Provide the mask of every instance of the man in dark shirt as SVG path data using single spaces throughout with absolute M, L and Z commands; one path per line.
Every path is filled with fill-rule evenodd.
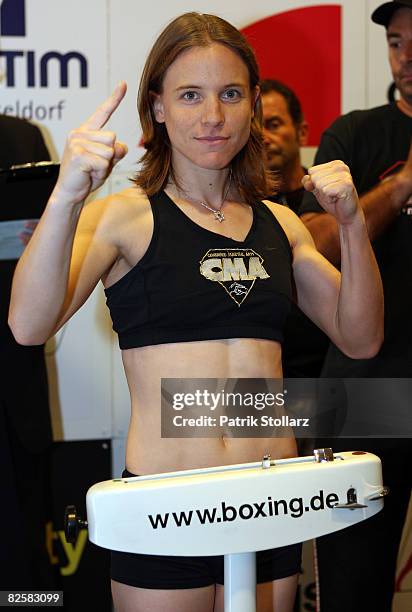
M 286 205 L 297 213 L 300 207 L 304 192 L 302 180 L 307 170 L 301 165 L 300 148 L 307 143 L 308 125 L 304 118 L 299 99 L 291 89 L 277 80 L 267 79 L 260 82 L 264 124 L 264 139 L 267 163 L 267 167 L 274 172 L 278 173 L 280 182 L 279 191 L 267 199 Z M 302 312 L 297 306 L 293 304 L 291 313 L 286 324 L 282 354 L 284 376 L 296 378 L 314 378 L 319 377 L 329 340 Z
M 267 79 L 260 82 L 264 127 L 263 131 L 267 163 L 267 167 L 272 171 L 278 173 L 280 182 L 279 191 L 273 199 L 274 201 L 285 204 L 296 213 L 298 213 L 304 191 L 301 181 L 307 170 L 301 165 L 300 147 L 307 145 L 308 125 L 304 118 L 299 100 L 294 92 L 284 84 L 274 79 Z
M 390 413 L 393 428 L 402 436 L 402 423 L 396 423 L 396 405 L 410 401 L 407 380 L 412 378 L 412 218 L 411 214 L 412 180 L 412 0 L 386 2 L 372 13 L 372 20 L 386 28 L 392 74 L 400 96 L 397 102 L 364 111 L 354 111 L 340 118 L 325 131 L 315 159 L 316 165 L 340 158 L 348 165 L 357 188 L 382 277 L 385 295 L 385 340 L 377 356 L 369 360 L 353 360 L 346 357 L 334 346 L 330 347 L 322 375 L 332 378 L 392 378 L 391 385 L 397 391 Z M 391 438 L 334 439 L 328 442 L 336 450 L 360 449 L 375 452 L 382 459 L 384 483 L 392 489 L 385 501 L 384 510 L 374 517 L 347 530 L 318 539 L 318 552 L 321 608 L 331 612 L 356 612 L 360 610 L 387 612 L 391 609 L 398 549 L 411 491 L 411 439 Z M 311 194 L 305 194 L 301 210 L 303 220 L 311 232 L 319 250 L 335 264 L 339 265 L 338 227 L 333 217 L 319 210 Z M 335 419 L 335 436 L 339 434 L 339 413 Z M 384 409 L 377 398 L 374 408 Z
M 52 440 L 44 346 L 22 346 L 17 344 L 7 323 L 9 302 L 13 272 L 17 262 L 13 255 L 3 255 L 0 261 L 0 372 L 1 377 L 0 396 L 0 463 L 2 470 L 2 500 L 0 512 L 0 523 L 2 531 L 0 550 L 0 589 L 41 589 L 53 587 L 53 578 L 45 543 L 47 512 L 47 493 L 48 455 Z M 12 117 L 0 115 L 0 168 L 31 162 L 49 160 L 49 155 L 39 129 L 26 121 Z M 0 193 L 3 205 L 2 220 L 4 220 L 4 209 L 16 208 L 16 219 L 20 218 L 19 210 L 26 202 L 10 202 L 4 195 L 7 186 L 0 181 Z M 25 195 L 30 198 L 32 188 L 28 183 Z

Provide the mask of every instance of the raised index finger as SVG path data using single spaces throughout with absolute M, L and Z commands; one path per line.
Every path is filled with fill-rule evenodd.
M 127 85 L 125 81 L 121 81 L 116 87 L 113 92 L 94 112 L 82 125 L 81 128 L 91 130 L 97 130 L 103 128 L 113 113 L 119 106 L 126 93 Z

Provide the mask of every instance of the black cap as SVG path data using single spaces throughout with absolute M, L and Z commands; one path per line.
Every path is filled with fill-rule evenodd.
M 389 2 L 386 2 L 375 9 L 371 16 L 372 21 L 383 26 L 387 27 L 395 11 L 401 8 L 406 7 L 412 9 L 412 0 L 393 0 Z

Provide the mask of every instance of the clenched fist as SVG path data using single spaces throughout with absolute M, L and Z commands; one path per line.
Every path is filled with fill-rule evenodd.
M 348 166 L 341 161 L 336 160 L 324 164 L 320 164 L 309 169 L 307 175 L 303 177 L 302 184 L 307 191 L 312 191 L 316 197 L 319 203 L 325 211 L 333 215 L 340 224 L 347 224 L 352 222 L 360 209 L 358 197 Z
M 102 185 L 114 167 L 127 153 L 126 145 L 116 140 L 116 133 L 103 129 L 113 112 L 117 109 L 125 95 L 127 87 L 125 82 L 121 82 L 112 93 L 80 127 L 72 131 L 69 135 L 62 158 L 60 171 L 54 192 L 75 204 L 83 202 L 90 193 Z

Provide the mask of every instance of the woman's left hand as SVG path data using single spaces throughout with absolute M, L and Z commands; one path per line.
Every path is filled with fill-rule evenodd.
M 344 225 L 352 223 L 358 216 L 361 209 L 359 203 L 358 197 L 348 166 L 338 159 L 337 160 L 311 167 L 303 178 L 302 183 L 305 189 L 313 192 L 323 209 L 334 216 L 339 224 Z

